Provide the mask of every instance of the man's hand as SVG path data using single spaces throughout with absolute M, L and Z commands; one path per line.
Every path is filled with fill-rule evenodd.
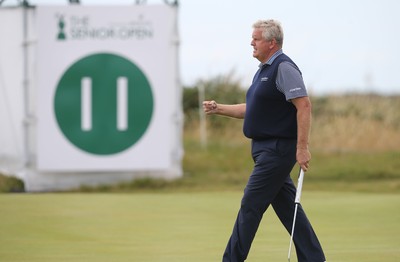
M 309 167 L 309 163 L 311 159 L 311 154 L 309 150 L 307 149 L 298 148 L 297 151 L 296 156 L 297 162 L 298 162 L 300 166 L 303 170 L 305 172 L 307 171 Z
M 203 109 L 206 114 L 215 114 L 218 110 L 218 104 L 213 100 L 211 101 L 203 101 Z

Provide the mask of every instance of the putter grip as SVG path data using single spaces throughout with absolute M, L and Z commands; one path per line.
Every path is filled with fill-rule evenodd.
M 295 203 L 299 204 L 300 202 L 302 190 L 303 181 L 304 177 L 304 172 L 301 167 L 300 169 L 300 173 L 299 173 L 297 189 L 295 199 Z

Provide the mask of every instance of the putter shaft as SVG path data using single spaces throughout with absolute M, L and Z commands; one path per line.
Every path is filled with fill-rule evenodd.
M 290 262 L 291 253 L 293 240 L 295 225 L 297 213 L 298 206 L 300 203 L 302 188 L 303 181 L 304 177 L 304 172 L 300 167 L 300 171 L 298 180 L 298 184 L 296 192 L 295 201 L 295 208 L 293 221 L 291 233 L 290 240 L 288 255 L 288 262 Z

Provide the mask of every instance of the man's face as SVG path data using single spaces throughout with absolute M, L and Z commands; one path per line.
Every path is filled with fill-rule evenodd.
M 253 57 L 254 57 L 263 63 L 266 62 L 270 55 L 273 42 L 273 40 L 265 40 L 262 35 L 262 30 L 257 28 L 253 30 L 251 45 L 252 47 L 253 45 Z

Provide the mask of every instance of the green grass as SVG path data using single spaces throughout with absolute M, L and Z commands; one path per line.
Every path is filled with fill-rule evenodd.
M 189 261 L 194 262 L 219 261 L 235 219 L 242 191 L 226 191 L 222 192 L 113 194 L 86 194 L 80 193 L 58 194 L 0 194 L 0 261 L 52 261 L 152 261 Z M 379 261 L 391 262 L 400 261 L 400 223 L 400 194 L 388 194 L 304 191 L 302 201 L 304 207 L 323 245 L 329 262 L 339 262 L 362 261 L 366 262 Z M 270 208 L 265 215 L 253 245 L 248 261 L 286 261 L 289 237 Z M 291 260 L 296 261 L 294 251 Z

